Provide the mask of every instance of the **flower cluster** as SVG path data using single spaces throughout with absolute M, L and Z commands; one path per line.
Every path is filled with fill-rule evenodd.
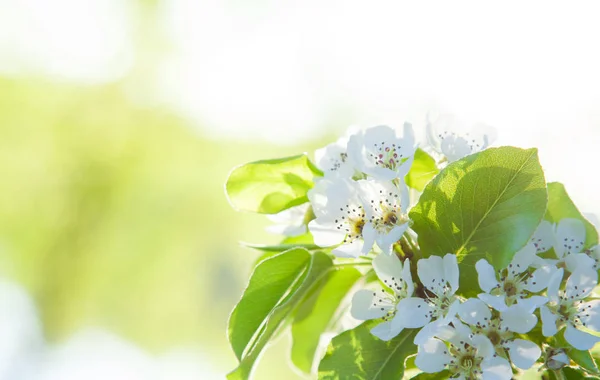
M 447 372 L 451 378 L 474 379 L 511 379 L 516 371 L 528 369 L 541 360 L 545 367 L 554 370 L 569 364 L 568 350 L 551 346 L 548 339 L 564 329 L 563 339 L 576 350 L 590 350 L 600 339 L 589 331 L 600 331 L 600 300 L 593 297 L 592 292 L 598 283 L 597 273 L 600 268 L 600 246 L 586 249 L 586 227 L 581 220 L 566 218 L 555 224 L 543 221 L 528 243 L 515 254 L 507 268 L 495 268 L 484 258 L 475 263 L 480 290 L 459 289 L 459 264 L 457 256 L 452 252 L 439 256 L 420 251 L 409 217 L 409 206 L 415 202 L 405 180 L 413 162 L 417 146 L 412 125 L 406 123 L 401 130 L 379 125 L 362 131 L 354 130 L 334 143 L 318 150 L 315 155 L 317 165 L 324 174 L 307 194 L 311 204 L 289 209 L 276 218 L 289 224 L 277 227 L 277 231 L 291 234 L 310 232 L 316 245 L 327 248 L 337 257 L 371 261 L 372 268 L 380 281 L 378 285 L 369 284 L 354 293 L 350 312 L 355 319 L 380 321 L 370 330 L 373 335 L 384 341 L 391 340 L 406 329 L 418 329 L 413 338 L 418 350 L 415 362 L 420 370 L 427 373 Z M 422 148 L 433 156 L 439 168 L 468 155 L 486 149 L 494 140 L 494 131 L 480 124 L 463 133 L 457 133 L 455 119 L 445 117 L 427 121 L 427 142 Z M 311 219 L 307 224 L 306 216 L 309 207 Z M 535 330 L 538 337 L 529 339 Z

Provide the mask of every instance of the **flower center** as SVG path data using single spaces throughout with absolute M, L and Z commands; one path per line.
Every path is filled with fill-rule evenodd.
M 363 207 L 359 205 L 352 205 L 348 204 L 344 207 L 340 207 L 340 215 L 338 219 L 335 219 L 336 228 L 341 231 L 345 231 L 347 235 L 343 241 L 343 243 L 350 243 L 358 238 L 362 237 L 362 233 L 365 223 L 365 215 Z
M 373 149 L 372 153 L 369 154 L 374 161 L 376 165 L 381 167 L 386 168 L 393 170 L 399 165 L 403 159 L 403 154 L 399 153 L 401 147 L 396 145 L 395 143 L 391 144 L 384 142 L 380 144 L 375 143 Z
M 455 358 L 449 362 L 448 368 L 453 375 L 452 377 L 458 377 L 462 375 L 467 379 L 477 379 L 482 372 L 480 368 L 480 365 L 483 359 L 477 355 L 474 347 L 465 342 L 461 341 L 459 346 L 451 345 L 450 354 Z

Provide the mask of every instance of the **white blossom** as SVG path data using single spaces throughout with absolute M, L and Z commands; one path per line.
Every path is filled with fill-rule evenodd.
M 308 227 L 314 239 L 316 245 L 323 247 L 337 246 L 331 253 L 341 257 L 358 257 L 363 251 L 363 229 L 366 222 L 366 214 L 359 196 L 356 182 L 344 179 L 338 179 L 332 180 L 324 179 L 317 182 L 313 188 L 308 193 L 316 218 L 308 223 Z
M 266 230 L 271 233 L 292 237 L 301 235 L 307 232 L 307 228 L 305 222 L 306 215 L 310 206 L 310 203 L 304 203 L 304 204 L 290 208 L 273 215 L 267 215 L 268 219 L 277 224 L 275 224 L 267 227 Z
M 413 297 L 400 301 L 398 308 L 403 311 L 401 318 L 405 319 L 404 324 L 410 324 L 415 327 L 423 327 L 417 334 L 414 340 L 415 344 L 421 344 L 431 337 L 435 335 L 439 328 L 448 324 L 456 315 L 460 301 L 455 294 L 459 285 L 459 271 L 456 256 L 452 254 L 448 254 L 443 257 L 435 256 L 419 260 L 416 265 L 419 278 L 425 289 L 426 299 Z
M 350 128 L 345 136 L 341 137 L 337 141 L 315 151 L 315 159 L 317 167 L 323 171 L 325 178 L 351 178 L 355 172 L 356 166 L 352 159 L 348 154 L 348 141 L 351 136 L 355 135 L 360 136 L 362 132 L 354 128 Z
M 360 193 L 359 195 L 363 200 L 366 213 L 367 221 L 363 229 L 363 236 L 365 243 L 365 250 L 370 248 L 375 242 L 384 253 L 390 254 L 392 251 L 392 245 L 399 240 L 408 227 L 408 222 L 407 209 L 409 202 L 407 187 L 401 181 L 397 187 L 390 182 L 384 182 L 372 180 L 362 180 L 357 182 L 359 183 Z
M 532 295 L 541 291 L 547 287 L 551 276 L 555 270 L 554 266 L 546 265 L 530 273 L 528 269 L 536 257 L 536 252 L 534 244 L 528 244 L 514 255 L 513 259 L 508 267 L 498 272 L 498 277 L 492 266 L 485 259 L 481 259 L 475 264 L 478 275 L 479 286 L 485 292 L 478 295 L 480 299 L 502 313 L 506 313 L 506 323 L 514 323 L 524 328 L 532 324 L 527 330 L 528 332 L 537 322 L 537 318 L 533 314 L 534 310 L 547 302 L 547 297 Z M 514 320 L 508 316 L 515 316 Z
M 414 290 L 410 267 L 410 262 L 407 258 L 403 264 L 396 255 L 379 254 L 373 261 L 373 267 L 378 277 L 388 289 L 388 291 L 382 288 L 375 290 L 361 289 L 353 297 L 351 311 L 352 316 L 357 319 L 363 320 L 376 319 L 380 318 L 384 321 L 371 330 L 374 335 L 383 340 L 387 340 L 391 339 L 400 333 L 406 326 L 401 322 L 397 308 L 398 302 L 403 299 L 412 295 Z
M 356 134 L 350 137 L 348 144 L 348 155 L 356 164 L 359 170 L 376 179 L 385 181 L 389 181 L 398 178 L 403 179 L 408 172 L 414 158 L 415 146 L 414 133 L 411 124 L 405 123 L 402 135 L 398 131 L 387 126 L 378 126 L 367 129 L 361 134 Z
M 418 368 L 427 373 L 436 373 L 447 369 L 450 373 L 450 377 L 456 379 L 508 380 L 512 378 L 512 370 L 509 362 L 496 354 L 493 345 L 487 337 L 477 334 L 472 334 L 469 328 L 458 322 L 452 327 L 443 325 L 438 331 L 435 337 L 430 338 L 418 346 L 418 352 L 415 362 Z
M 426 127 L 428 144 L 437 156 L 445 157 L 448 162 L 452 162 L 460 159 L 470 154 L 478 152 L 487 148 L 496 139 L 496 132 L 495 128 L 480 123 L 476 124 L 469 128 L 465 124 L 458 120 L 452 115 L 441 115 L 435 118 L 428 114 Z
M 537 317 L 532 325 L 527 319 L 531 319 L 531 313 L 525 312 L 523 316 L 513 315 L 509 312 L 508 318 L 503 315 L 497 317 L 493 317 L 492 313 L 487 305 L 482 301 L 473 297 L 460 305 L 458 314 L 463 321 L 470 325 L 475 334 L 486 336 L 495 348 L 497 353 L 507 352 L 513 364 L 522 369 L 528 369 L 538 360 L 541 355 L 541 349 L 534 343 L 528 340 L 517 338 L 514 333 L 525 333 L 532 329 L 537 322 Z M 522 328 L 519 324 L 525 325 L 529 327 Z M 516 305 L 512 308 L 521 308 Z M 513 319 L 509 323 L 507 319 Z
M 538 266 L 548 264 L 554 265 L 558 267 L 566 267 L 570 272 L 574 272 L 577 268 L 585 268 L 592 267 L 596 265 L 595 259 L 584 251 L 586 236 L 585 226 L 581 220 L 572 218 L 565 218 L 560 220 L 558 224 L 553 224 L 547 221 L 543 221 L 538 227 L 531 240 L 536 247 L 537 253 L 543 253 L 553 247 L 557 259 L 537 259 Z
M 540 308 L 542 321 L 542 332 L 544 336 L 553 336 L 565 325 L 564 337 L 568 343 L 579 350 L 587 350 L 592 348 L 600 339 L 597 337 L 582 330 L 582 327 L 598 332 L 600 331 L 600 299 L 586 300 L 586 298 L 597 284 L 597 272 L 591 268 L 581 268 L 572 273 L 568 279 L 564 291 L 559 290 L 563 275 L 562 267 L 551 278 L 547 293 L 550 300 L 549 304 Z

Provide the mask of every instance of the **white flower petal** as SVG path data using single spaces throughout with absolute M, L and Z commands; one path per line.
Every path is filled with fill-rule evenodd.
M 511 367 L 509 362 L 505 359 L 499 356 L 492 356 L 488 358 L 483 360 L 481 364 L 482 373 L 482 380 L 510 380 L 513 376 Z
M 320 218 L 319 219 L 315 219 L 309 222 L 308 226 L 309 230 L 313 236 L 315 244 L 321 247 L 328 247 L 339 244 L 345 238 L 345 233 L 336 230 L 334 226 L 330 223 L 321 223 Z
M 600 300 L 593 300 L 583 304 L 581 308 L 585 310 L 585 314 L 581 315 L 581 320 L 585 325 L 587 327 L 595 331 L 600 332 Z
M 514 365 L 521 369 L 525 370 L 531 368 L 540 357 L 541 355 L 541 349 L 534 343 L 528 340 L 520 339 L 516 339 L 505 344 L 505 347 L 509 349 L 509 355 L 511 360 Z
M 363 241 L 363 245 L 362 254 L 366 255 L 367 254 L 371 251 L 374 244 L 377 236 L 377 232 L 373 226 L 373 225 L 369 223 L 364 226 L 362 231 Z
M 560 221 L 556 229 L 556 239 L 554 247 L 557 257 L 561 258 L 565 255 L 573 253 L 581 253 L 584 246 L 586 236 L 585 227 L 581 220 L 570 218 L 565 218 Z
M 395 292 L 399 291 L 398 286 L 402 287 L 401 281 L 403 274 L 403 266 L 399 258 L 395 255 L 379 254 L 373 259 L 372 264 L 374 270 L 379 278 L 384 284 Z
M 459 284 L 459 270 L 457 262 L 456 255 L 452 254 L 446 254 L 443 258 L 444 271 L 444 275 L 445 279 L 449 284 L 451 289 L 451 294 L 453 294 L 458 290 Z
M 558 292 L 562 279 L 564 271 L 563 268 L 560 268 L 552 275 L 548 283 L 547 290 L 546 294 L 551 302 L 558 303 Z
M 502 326 L 507 327 L 511 331 L 522 334 L 529 332 L 537 323 L 537 317 L 525 308 L 518 304 L 512 305 L 506 310 L 501 313 L 502 322 Z
M 564 258 L 565 263 L 568 271 L 573 272 L 579 269 L 585 269 L 594 268 L 595 264 L 595 260 L 591 258 L 591 257 L 584 253 L 572 253 Z
M 507 309 L 507 306 L 505 300 L 505 296 L 503 295 L 494 296 L 486 293 L 480 293 L 477 297 L 489 305 L 493 308 L 501 312 Z
M 411 268 L 409 259 L 405 259 L 403 266 L 402 275 L 402 279 L 405 283 L 407 287 L 407 296 L 412 296 L 414 291 L 414 284 L 412 278 Z
M 600 342 L 600 338 L 597 337 L 586 332 L 581 331 L 570 325 L 565 328 L 564 336 L 565 340 L 575 348 L 579 350 L 588 350 L 592 348 L 596 343 Z
M 542 321 L 542 334 L 547 337 L 552 336 L 556 334 L 558 330 L 556 324 L 558 317 L 553 313 L 545 306 L 541 306 L 540 309 L 540 313 Z
M 533 236 L 530 241 L 535 246 L 537 253 L 542 253 L 547 251 L 555 245 L 554 228 L 550 222 L 546 221 L 542 221 L 536 230 Z
M 496 278 L 496 274 L 494 268 L 484 259 L 480 259 L 476 264 L 476 269 L 478 273 L 478 279 L 480 288 L 485 292 L 488 293 L 493 289 L 499 285 L 499 284 Z
M 408 227 L 407 222 L 399 226 L 395 226 L 389 233 L 385 234 L 378 234 L 377 239 L 377 243 L 382 252 L 388 255 L 392 253 L 392 245 L 398 241 L 402 236 Z
M 552 276 L 558 269 L 553 265 L 542 265 L 537 269 L 535 270 L 530 278 L 525 281 L 524 286 L 525 289 L 533 293 L 539 292 L 548 287 L 550 280 Z
M 443 294 L 443 285 L 445 285 L 443 259 L 438 256 L 432 256 L 425 259 L 420 259 L 417 263 L 417 270 L 419 278 L 424 286 L 435 294 Z
M 486 325 L 492 316 L 487 304 L 480 300 L 475 298 L 471 298 L 466 301 L 460 305 L 458 310 L 458 314 L 463 321 L 471 325 L 475 325 L 479 324 Z
M 586 297 L 594 288 L 597 284 L 597 271 L 590 267 L 582 268 L 572 273 L 567 282 L 565 292 L 566 296 L 570 299 L 582 299 Z
M 517 252 L 514 256 L 509 267 L 509 271 L 516 273 L 521 273 L 531 266 L 536 256 L 536 247 L 532 244 L 528 244 Z
M 379 298 L 376 291 L 373 291 L 365 289 L 361 289 L 355 293 L 352 299 L 351 314 L 354 318 L 361 320 L 367 320 L 380 318 L 386 315 L 390 311 L 394 309 L 396 305 L 386 304 L 381 304 L 378 302 Z
M 483 358 L 487 358 L 495 354 L 495 350 L 493 345 L 490 340 L 486 337 L 482 335 L 475 335 L 472 339 L 472 344 L 477 350 L 477 355 Z
M 448 348 L 443 342 L 434 338 L 426 341 L 418 347 L 418 352 L 415 363 L 418 368 L 424 372 L 429 373 L 435 373 L 444 370 L 446 366 L 453 358 L 448 353 Z
M 543 305 L 544 305 L 548 302 L 548 298 L 547 298 L 543 296 L 531 296 L 531 297 L 518 300 L 518 305 L 524 308 L 528 313 L 532 313 L 538 308 Z
M 417 334 L 414 339 L 414 344 L 419 345 L 424 343 L 438 334 L 440 330 L 448 325 L 442 320 L 436 320 L 429 323 L 419 330 Z
M 339 257 L 352 258 L 356 258 L 360 256 L 362 252 L 363 244 L 363 240 L 356 239 L 350 243 L 341 245 L 331 251 L 333 254 Z
M 424 326 L 431 321 L 430 313 L 433 308 L 422 298 L 411 297 L 400 300 L 397 307 L 398 312 L 394 318 L 394 322 L 405 328 L 419 328 Z
M 384 341 L 388 341 L 392 339 L 402 332 L 403 328 L 398 326 L 394 326 L 393 321 L 384 321 L 371 329 L 371 333 L 375 336 Z

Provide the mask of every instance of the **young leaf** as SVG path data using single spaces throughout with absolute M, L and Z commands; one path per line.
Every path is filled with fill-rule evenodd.
M 339 308 L 341 302 L 351 288 L 361 276 L 360 272 L 352 267 L 343 267 L 337 270 L 332 271 L 318 284 L 312 290 L 302 302 L 295 313 L 292 325 L 292 336 L 293 340 L 291 358 L 295 366 L 304 372 L 310 373 L 322 333 L 326 332 L 331 327 L 333 318 Z
M 434 159 L 422 149 L 418 148 L 415 153 L 413 162 L 409 172 L 405 177 L 405 181 L 408 186 L 417 190 L 422 191 L 430 180 L 438 174 L 439 170 Z
M 511 147 L 489 149 L 466 157 L 447 166 L 427 185 L 418 203 L 410 213 L 414 229 L 419 235 L 419 243 L 424 255 L 442 255 L 455 252 L 460 265 L 460 287 L 462 293 L 470 295 L 477 293 L 478 285 L 475 263 L 483 257 L 498 270 L 507 266 L 516 252 L 527 243 L 540 222 L 546 210 L 547 196 L 544 174 L 538 160 L 536 148 L 527 150 Z
M 557 223 L 564 218 L 573 218 L 581 220 L 584 224 L 586 229 L 586 242 L 585 247 L 588 248 L 598 243 L 598 233 L 594 225 L 587 220 L 579 211 L 567 193 L 563 184 L 557 182 L 548 183 L 548 206 L 546 214 L 544 218 L 545 219 L 553 223 Z
M 600 374 L 600 372 L 592 356 L 589 351 L 585 351 L 573 349 L 571 349 L 568 354 L 571 359 L 577 364 L 585 370 L 596 375 Z
M 230 316 L 228 330 L 229 339 L 235 354 L 240 360 L 244 351 L 259 328 L 277 305 L 283 303 L 291 289 L 306 275 L 305 271 L 310 262 L 310 254 L 304 249 L 294 249 L 275 256 L 263 261 L 254 269 L 248 285 L 239 302 L 235 307 Z
M 236 307 L 230 318 L 230 339 L 237 355 L 241 346 L 245 345 L 241 352 L 239 366 L 226 376 L 230 380 L 244 380 L 249 378 L 253 367 L 263 349 L 285 322 L 315 283 L 319 282 L 334 267 L 331 259 L 325 254 L 321 252 L 316 252 L 312 255 L 302 248 L 285 252 L 261 262 L 256 268 L 241 301 Z M 302 274 L 297 271 L 293 281 L 289 281 L 291 277 L 292 267 L 301 268 Z M 272 277 L 285 277 L 287 281 L 281 281 L 273 285 Z M 265 304 L 273 305 L 271 309 L 265 314 Z M 281 293 L 282 286 L 284 282 L 288 284 L 286 291 Z M 251 317 L 253 327 L 249 327 L 247 317 Z M 261 324 L 256 327 L 256 321 L 262 316 Z M 252 329 L 251 342 L 246 340 Z M 232 331 L 232 319 L 236 328 Z M 277 302 L 272 302 L 273 298 L 277 298 Z M 257 313 L 259 307 L 261 312 Z M 236 335 L 240 333 L 241 338 Z
M 355 328 L 347 331 L 335 337 L 329 345 L 326 356 L 320 361 L 318 379 L 337 380 L 351 379 L 362 380 L 374 380 L 401 379 L 404 372 L 404 362 L 407 356 L 416 353 L 418 347 L 412 343 L 417 330 L 413 329 L 405 329 L 396 337 L 389 341 L 383 341 L 372 335 L 370 331 L 379 321 L 367 321 Z
M 313 187 L 313 177 L 323 175 L 310 161 L 305 154 L 291 157 L 253 162 L 235 168 L 230 174 L 226 184 L 226 192 L 230 203 L 237 210 L 269 214 L 274 214 L 294 206 L 300 205 L 308 200 L 306 195 L 308 190 Z
M 561 369 L 563 377 L 563 379 L 572 380 L 588 380 L 597 379 L 597 377 L 588 377 L 585 372 L 581 371 L 580 369 L 576 369 L 571 367 L 565 367 Z

